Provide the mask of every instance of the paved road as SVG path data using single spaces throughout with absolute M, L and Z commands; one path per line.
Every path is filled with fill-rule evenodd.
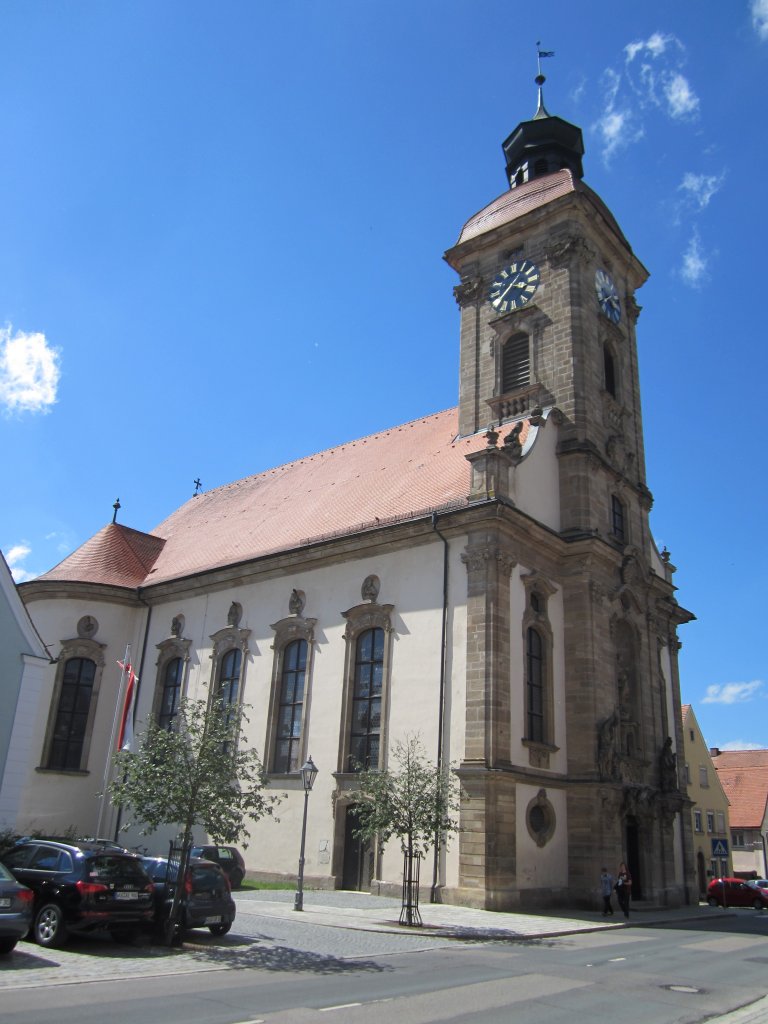
M 377 1024 L 397 1017 L 405 1024 L 451 1021 L 508 1024 L 512 1007 L 516 1024 L 614 1023 L 617 1017 L 628 1024 L 691 1024 L 747 1005 L 728 1024 L 768 1023 L 768 1001 L 757 1002 L 765 993 L 765 966 L 768 961 L 768 914 L 740 911 L 721 913 L 704 908 L 660 915 L 634 915 L 629 928 L 593 914 L 571 918 L 491 914 L 459 908 L 423 908 L 427 927 L 417 933 L 397 926 L 398 902 L 360 894 L 308 893 L 303 915 L 292 911 L 292 893 L 239 893 L 236 930 L 220 940 L 198 931 L 183 950 L 121 947 L 103 939 L 80 939 L 63 950 L 46 951 L 24 942 L 0 969 L 0 1016 L 5 1024 L 104 1024 L 105 1008 L 123 1024 L 235 1024 L 257 1020 L 272 1024 Z

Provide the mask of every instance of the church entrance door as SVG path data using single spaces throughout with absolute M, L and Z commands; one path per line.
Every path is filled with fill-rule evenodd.
M 643 898 L 641 879 L 641 864 L 639 830 L 635 817 L 628 817 L 626 823 L 626 846 L 627 866 L 631 875 L 632 881 L 631 895 L 634 900 Z
M 344 848 L 342 883 L 342 889 L 360 891 L 370 889 L 372 874 L 372 848 L 370 843 L 354 835 L 358 822 L 356 805 L 351 805 L 346 808 L 345 821 Z

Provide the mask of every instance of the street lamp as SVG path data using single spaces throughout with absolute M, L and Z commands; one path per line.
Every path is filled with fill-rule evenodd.
M 297 888 L 294 903 L 294 911 L 303 911 L 303 882 L 305 855 L 305 847 L 308 801 L 309 794 L 312 789 L 318 770 L 310 756 L 302 766 L 300 770 L 304 791 L 304 804 L 299 863 L 298 869 Z

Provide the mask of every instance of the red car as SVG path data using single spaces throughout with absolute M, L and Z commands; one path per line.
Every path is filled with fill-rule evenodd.
M 714 879 L 709 883 L 707 891 L 707 900 L 710 906 L 741 907 L 752 907 L 758 910 L 768 907 L 768 891 L 757 886 L 754 882 L 732 877 Z

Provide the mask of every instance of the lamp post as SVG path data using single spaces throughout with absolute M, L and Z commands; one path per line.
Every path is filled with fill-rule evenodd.
M 303 911 L 303 882 L 305 855 L 305 847 L 308 801 L 309 794 L 319 771 L 309 756 L 300 769 L 304 791 L 304 799 L 303 816 L 297 886 L 294 903 L 294 911 Z

